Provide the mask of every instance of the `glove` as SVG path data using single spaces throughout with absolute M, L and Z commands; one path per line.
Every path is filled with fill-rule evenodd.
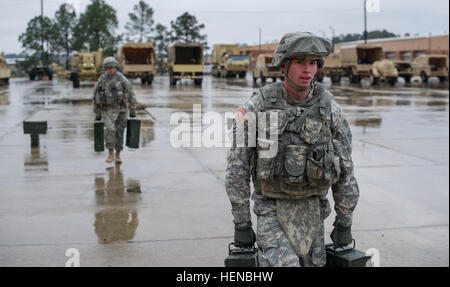
M 333 229 L 330 236 L 333 242 L 335 247 L 340 248 L 338 247 L 343 247 L 352 243 L 352 241 L 351 226 L 346 227 L 339 224 L 334 224 L 335 227 Z
M 247 248 L 251 248 L 255 245 L 256 237 L 255 233 L 252 228 L 251 223 L 252 222 L 247 222 L 245 226 L 242 226 L 242 224 L 239 226 L 235 224 L 234 243 L 235 247 Z
M 136 116 L 136 112 L 133 110 L 130 111 L 130 116 L 131 118 L 135 118 Z
M 97 121 L 101 121 L 102 117 L 100 114 L 97 114 L 95 120 Z

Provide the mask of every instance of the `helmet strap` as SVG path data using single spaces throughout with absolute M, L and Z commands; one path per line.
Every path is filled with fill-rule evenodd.
M 286 71 L 283 76 L 284 76 L 284 80 L 286 80 L 297 92 L 301 92 L 305 91 L 311 87 L 305 87 L 296 85 L 290 78 L 289 80 L 288 73 L 291 62 L 291 59 L 287 59 L 286 62 Z

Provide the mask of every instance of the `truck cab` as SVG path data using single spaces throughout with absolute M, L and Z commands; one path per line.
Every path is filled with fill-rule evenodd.
M 422 82 L 426 83 L 429 77 L 438 77 L 441 82 L 448 80 L 448 56 L 444 55 L 420 55 L 414 59 L 412 64 L 413 76 L 419 76 L 422 78 Z
M 260 78 L 262 84 L 264 84 L 265 83 L 267 78 L 272 78 L 273 82 L 275 82 L 277 78 L 283 80 L 283 75 L 280 69 L 279 68 L 272 65 L 273 54 L 261 54 L 257 56 L 255 67 L 253 70 L 253 82 L 256 83 L 257 79 Z

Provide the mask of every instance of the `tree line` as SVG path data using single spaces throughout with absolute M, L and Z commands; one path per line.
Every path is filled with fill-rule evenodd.
M 170 28 L 154 21 L 154 10 L 146 2 L 142 0 L 133 7 L 133 11 L 128 14 L 129 18 L 124 28 L 126 32 L 118 35 L 117 30 L 119 25 L 115 9 L 102 0 L 91 0 L 90 4 L 86 6 L 85 12 L 77 16 L 72 6 L 63 3 L 55 13 L 53 18 L 37 16 L 28 21 L 26 31 L 19 35 L 19 41 L 27 54 L 27 58 L 21 66 L 28 66 L 35 65 L 41 61 L 45 66 L 64 55 L 66 62 L 66 69 L 68 69 L 70 56 L 75 51 L 85 51 L 89 48 L 91 52 L 102 48 L 104 56 L 115 56 L 117 48 L 124 40 L 128 42 L 152 42 L 159 59 L 157 64 L 161 67 L 167 58 L 167 46 L 170 42 L 181 41 L 202 43 L 207 48 L 207 36 L 201 32 L 206 26 L 198 22 L 195 16 L 185 12 L 170 23 Z

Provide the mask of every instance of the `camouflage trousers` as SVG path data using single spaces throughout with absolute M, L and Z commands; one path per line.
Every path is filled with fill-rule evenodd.
M 105 141 L 107 149 L 114 149 L 120 152 L 123 148 L 123 142 L 124 130 L 127 124 L 127 112 L 122 110 L 118 108 L 109 108 L 103 111 L 103 117 L 105 125 Z
M 323 220 L 320 220 L 318 225 L 315 229 L 315 233 L 313 237 L 309 251 L 306 256 L 298 256 L 288 239 L 279 222 L 277 217 L 276 204 L 275 200 L 271 200 L 263 199 L 259 194 L 259 199 L 255 200 L 254 210 L 257 215 L 257 241 L 259 249 L 258 256 L 258 262 L 260 267 L 323 267 L 326 263 L 325 241 L 324 234 L 324 227 Z

